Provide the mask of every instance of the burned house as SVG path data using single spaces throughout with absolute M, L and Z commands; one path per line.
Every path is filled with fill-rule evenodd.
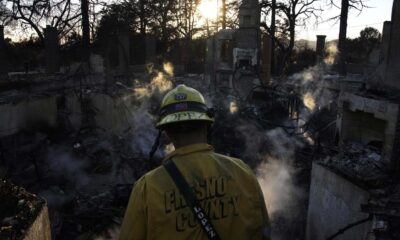
M 159 133 L 154 126 L 162 95 L 175 85 L 184 84 L 200 90 L 214 107 L 216 120 L 213 126 L 212 144 L 217 152 L 242 159 L 256 172 L 271 216 L 273 239 L 334 239 L 365 239 L 373 234 L 399 239 L 396 230 L 400 213 L 400 189 L 397 176 L 400 170 L 400 81 L 399 68 L 400 30 L 399 1 L 394 2 L 392 21 L 384 23 L 383 36 L 377 69 L 374 74 L 339 76 L 326 61 L 329 56 L 324 35 L 317 35 L 316 65 L 289 77 L 271 78 L 271 37 L 260 30 L 261 7 L 258 0 L 243 0 L 239 10 L 239 27 L 235 29 L 222 29 L 206 41 L 205 74 L 185 73 L 183 65 L 173 64 L 159 56 L 159 39 L 150 34 L 143 36 L 119 28 L 107 33 L 100 46 L 102 54 L 91 54 L 88 67 L 76 62 L 63 66 L 57 29 L 49 26 L 44 32 L 45 39 L 41 66 L 33 69 L 29 66 L 11 73 L 4 52 L 4 27 L 0 26 L 0 178 L 5 178 L 35 194 L 28 194 L 22 188 L 0 181 L 0 199 L 7 203 L 2 209 L 0 238 L 16 233 L 23 228 L 16 221 L 20 215 L 17 211 L 6 211 L 9 205 L 12 210 L 26 210 L 32 202 L 34 207 L 23 229 L 30 233 L 32 229 L 43 228 L 45 236 L 36 238 L 47 239 L 52 235 L 53 239 L 93 239 L 112 228 L 120 226 L 133 183 L 156 165 L 147 158 Z M 173 148 L 166 138 L 161 137 L 159 150 L 154 154 L 158 162 Z M 188 59 L 186 45 L 177 44 L 170 52 Z M 204 59 L 197 56 L 196 64 Z
M 221 87 L 225 87 L 235 90 L 242 96 L 248 94 L 251 88 L 260 83 L 269 81 L 270 63 L 270 37 L 260 32 L 260 19 L 261 9 L 258 1 L 252 0 L 245 0 L 239 8 L 239 29 L 222 29 L 207 41 L 206 70 L 207 79 L 212 82 L 214 89 Z
M 399 131 L 400 77 L 398 69 L 399 64 L 400 6 L 399 1 L 394 1 L 392 19 L 391 23 L 385 22 L 383 32 L 380 64 L 375 75 L 368 78 L 364 75 L 364 82 L 365 88 L 347 89 L 341 91 L 338 102 L 338 111 L 337 126 L 339 138 L 338 153 L 326 157 L 313 165 L 308 214 L 307 239 L 332 239 L 336 237 L 340 239 L 369 239 L 372 235 L 381 239 L 398 239 L 399 213 L 399 186 L 396 180 L 399 172 L 399 156 L 400 140 Z

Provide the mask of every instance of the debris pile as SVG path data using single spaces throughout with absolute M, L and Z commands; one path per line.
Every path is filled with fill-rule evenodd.
M 87 129 L 72 133 L 67 136 L 47 133 L 26 133 L 14 136 L 7 139 L 2 139 L 1 145 L 3 146 L 1 160 L 5 177 L 46 199 L 48 204 L 53 236 L 59 239 L 75 239 L 81 236 L 94 236 L 114 225 L 120 225 L 129 197 L 133 182 L 149 170 L 149 164 L 147 160 L 147 155 L 135 151 L 133 135 L 120 136 L 104 134 L 100 132 Z M 13 153 L 20 153 L 13 157 Z
M 323 161 L 324 164 L 338 170 L 347 176 L 372 186 L 381 184 L 388 176 L 388 164 L 383 160 L 380 146 L 380 143 L 363 144 L 358 142 L 351 141 L 347 141 L 343 143 L 341 154 L 326 157 Z
M 386 239 L 400 239 L 400 185 L 391 183 L 383 188 L 373 189 L 369 191 L 371 195 L 368 203 L 361 205 L 361 210 L 364 212 L 374 216 L 375 217 L 374 222 L 373 228 L 376 235 Z
M 322 129 L 331 119 L 322 120 L 318 115 L 299 121 L 302 106 L 300 98 L 291 89 L 279 85 L 261 86 L 253 89 L 245 99 L 234 92 L 219 88 L 216 95 L 210 94 L 210 84 L 204 84 L 204 75 L 189 75 L 182 77 L 170 77 L 171 82 L 166 82 L 157 74 L 144 84 L 140 81 L 134 82 L 132 88 L 120 83 L 106 90 L 87 85 L 74 91 L 80 110 L 77 114 L 68 103 L 68 91 L 53 93 L 61 97 L 57 100 L 57 126 L 52 128 L 39 128 L 0 138 L 0 175 L 44 198 L 48 204 L 53 237 L 57 239 L 93 239 L 100 234 L 107 234 L 108 229 L 120 226 L 133 183 L 145 173 L 161 163 L 168 141 L 163 135 L 159 149 L 155 155 L 155 163 L 147 161 L 149 152 L 158 131 L 154 128 L 154 121 L 162 94 L 170 85 L 182 83 L 200 90 L 215 109 L 216 121 L 212 130 L 212 144 L 217 152 L 242 159 L 254 169 L 266 160 L 275 146 L 272 138 L 267 136 L 268 131 L 279 128 L 290 141 L 304 141 L 304 147 L 294 147 L 289 162 L 282 162 L 280 157 L 275 156 L 278 167 L 285 163 L 290 168 L 294 167 L 297 171 L 290 171 L 291 184 L 297 185 L 295 189 L 300 189 L 296 197 L 296 217 L 286 218 L 287 213 L 279 212 L 274 216 L 273 225 L 283 238 L 290 239 L 305 229 L 307 199 L 300 193 L 307 192 L 311 162 L 313 158 L 310 144 L 305 141 L 303 134 L 307 131 Z M 99 95 L 106 95 L 114 99 L 121 99 L 122 105 L 117 101 L 113 102 L 122 111 L 117 113 L 124 115 L 128 124 L 118 134 L 103 128 L 99 124 L 97 116 L 104 112 L 102 108 L 94 106 L 93 101 Z M 74 122 L 81 119 L 81 125 Z M 324 124 L 316 126 L 314 122 Z
M 27 192 L 22 188 L 14 185 L 4 180 L 0 180 L 0 239 L 9 240 L 23 239 L 25 233 L 35 220 L 39 214 L 45 204 L 44 200 L 41 199 L 36 196 L 31 194 Z

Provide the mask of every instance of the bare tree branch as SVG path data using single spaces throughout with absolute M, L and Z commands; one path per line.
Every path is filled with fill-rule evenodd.
M 79 21 L 80 14 L 79 13 L 79 8 L 76 4 L 74 5 L 71 0 L 4 0 L 8 11 L 9 11 L 9 18 L 10 18 L 16 21 L 26 30 L 28 25 L 32 29 L 43 43 L 44 38 L 44 34 L 43 32 L 47 25 L 49 25 L 57 28 L 59 33 L 64 31 L 66 26 L 63 22 L 71 21 L 71 25 L 76 25 L 72 21 Z
M 281 32 L 281 36 L 287 36 L 284 38 L 279 39 L 279 34 L 276 36 L 274 36 L 274 41 L 284 54 L 281 64 L 280 68 L 282 73 L 284 67 L 289 57 L 293 50 L 295 41 L 296 27 L 300 26 L 304 26 L 309 20 L 314 19 L 318 22 L 320 18 L 320 16 L 322 9 L 318 4 L 319 0 L 282 0 L 276 2 L 276 6 L 277 16 L 283 21 L 279 23 L 281 24 L 276 24 L 277 28 L 277 33 Z M 272 8 L 272 1 L 268 0 L 264 0 L 260 3 L 264 13 L 270 13 L 270 9 Z M 269 32 L 266 23 L 263 27 Z M 286 44 L 286 40 L 288 37 L 288 41 Z

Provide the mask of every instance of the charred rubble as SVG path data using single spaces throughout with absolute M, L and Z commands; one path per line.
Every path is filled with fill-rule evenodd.
M 5 136 L 0 139 L 2 177 L 8 179 L 17 185 L 25 188 L 47 202 L 51 227 L 52 236 L 59 239 L 93 238 L 100 235 L 107 236 L 107 230 L 120 225 L 133 183 L 145 173 L 160 164 L 168 141 L 163 137 L 154 162 L 148 162 L 148 154 L 157 134 L 153 124 L 158 108 L 160 86 L 151 86 L 151 83 L 159 74 L 149 74 L 147 84 L 127 86 L 119 83 L 114 86 L 103 88 L 100 84 L 88 85 L 86 77 L 75 85 L 59 87 L 46 91 L 38 83 L 28 96 L 34 96 L 33 101 L 37 98 L 42 102 L 40 107 L 30 106 L 38 111 L 55 108 L 54 116 L 47 118 L 34 119 L 36 112 L 29 117 L 43 124 L 26 125 L 17 133 Z M 254 88 L 247 99 L 240 99 L 233 93 L 226 93 L 229 98 L 209 96 L 215 110 L 217 120 L 212 132 L 212 143 L 217 152 L 241 158 L 256 170 L 259 165 L 274 147 L 265 133 L 278 127 L 284 128 L 284 135 L 301 141 L 303 147 L 295 150 L 295 159 L 293 163 L 296 169 L 294 182 L 306 190 L 309 182 L 313 146 L 302 137 L 305 132 L 317 131 L 324 123 L 310 119 L 307 123 L 303 123 L 303 131 L 298 126 L 300 122 L 300 110 L 305 108 L 299 96 L 293 93 L 293 86 L 272 85 Z M 306 219 L 302 217 L 295 220 L 290 220 L 277 216 L 276 226 L 282 232 L 288 224 L 294 226 L 290 232 L 292 236 L 304 231 Z M 207 88 L 198 83 L 204 78 L 200 75 L 185 75 L 187 76 L 167 77 L 162 81 L 171 81 L 175 84 L 184 83 L 207 92 Z M 25 101 L 24 90 L 3 92 L 2 99 L 4 104 L 14 101 L 16 106 Z M 118 105 L 118 116 L 112 116 L 113 110 L 99 107 L 108 102 Z M 307 202 L 304 197 L 298 216 L 306 216 Z M 122 128 L 110 131 L 108 121 L 124 124 Z M 276 158 L 282 157 L 276 153 Z M 104 115 L 109 116 L 103 120 Z
M 312 177 L 310 189 L 307 226 L 307 239 L 333 239 L 337 238 L 346 239 L 364 238 L 381 239 L 398 239 L 400 235 L 398 229 L 400 221 L 398 214 L 399 210 L 398 200 L 399 192 L 399 134 L 399 73 L 394 66 L 399 64 L 399 58 L 397 54 L 400 48 L 398 41 L 399 34 L 398 27 L 400 22 L 399 5 L 395 0 L 393 7 L 392 22 L 384 22 L 382 41 L 380 51 L 380 58 L 372 72 L 364 65 L 364 74 L 356 78 L 346 77 L 340 81 L 340 92 L 337 102 L 338 114 L 336 127 L 337 131 L 336 145 L 330 146 L 320 145 L 317 159 L 313 164 Z M 330 221 L 321 220 L 322 218 Z
M 204 60 L 205 70 L 203 74 L 186 74 L 184 66 L 169 63 L 132 65 L 124 50 L 130 48 L 129 36 L 120 32 L 113 57 L 118 59 L 118 64 L 111 66 L 109 52 L 103 56 L 92 54 L 89 62 L 80 62 L 60 69 L 57 61 L 48 61 L 47 71 L 0 72 L 0 202 L 0 239 L 23 239 L 30 236 L 31 230 L 40 227 L 48 229 L 38 239 L 114 239 L 118 233 L 133 184 L 147 172 L 160 165 L 164 155 L 174 149 L 163 134 L 152 161 L 148 158 L 158 132 L 154 125 L 162 95 L 174 86 L 183 83 L 201 91 L 214 110 L 216 120 L 211 132 L 210 142 L 217 152 L 242 159 L 254 170 L 262 188 L 271 219 L 274 239 L 334 239 L 340 236 L 344 239 L 399 239 L 400 195 L 399 178 L 400 124 L 399 45 L 399 1 L 394 2 L 392 23 L 385 22 L 379 60 L 376 66 L 349 66 L 349 74 L 345 76 L 338 75 L 333 61 L 338 50 L 325 45 L 325 35 L 317 36 L 317 53 L 315 65 L 290 76 L 271 77 L 271 36 L 260 33 L 259 6 L 258 1 L 246 1 L 239 9 L 240 24 L 238 29 L 222 29 L 206 41 L 207 52 Z M 147 37 L 145 62 L 155 62 L 156 41 Z M 47 59 L 60 59 L 56 48 L 44 51 Z
M 4 180 L 1 180 L 0 186 L 1 216 L 2 221 L 1 225 L 0 234 L 1 239 L 20 239 L 25 236 L 25 238 L 29 237 L 33 237 L 32 231 L 42 230 L 41 236 L 45 236 L 50 234 L 50 227 L 49 222 L 41 229 L 38 223 L 41 216 L 48 216 L 46 204 L 44 200 L 27 192 L 21 187 L 16 186 Z

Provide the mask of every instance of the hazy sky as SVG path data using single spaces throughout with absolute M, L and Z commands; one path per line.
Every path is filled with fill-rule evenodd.
M 365 8 L 359 15 L 359 12 L 355 10 L 350 11 L 349 15 L 348 24 L 348 29 L 347 36 L 351 38 L 359 37 L 359 32 L 366 27 L 373 27 L 377 29 L 382 33 L 383 23 L 385 21 L 390 21 L 391 19 L 393 0 L 370 0 L 365 2 L 371 8 Z M 297 39 L 303 39 L 316 40 L 316 35 L 327 35 L 327 40 L 337 39 L 339 32 L 339 21 L 335 24 L 334 20 L 330 22 L 322 23 L 316 26 L 312 23 L 308 25 L 307 29 L 297 28 Z M 340 9 L 333 8 L 331 9 L 325 9 L 322 15 L 324 19 L 328 19 L 340 13 Z M 325 2 L 325 0 L 321 0 L 321 2 Z

